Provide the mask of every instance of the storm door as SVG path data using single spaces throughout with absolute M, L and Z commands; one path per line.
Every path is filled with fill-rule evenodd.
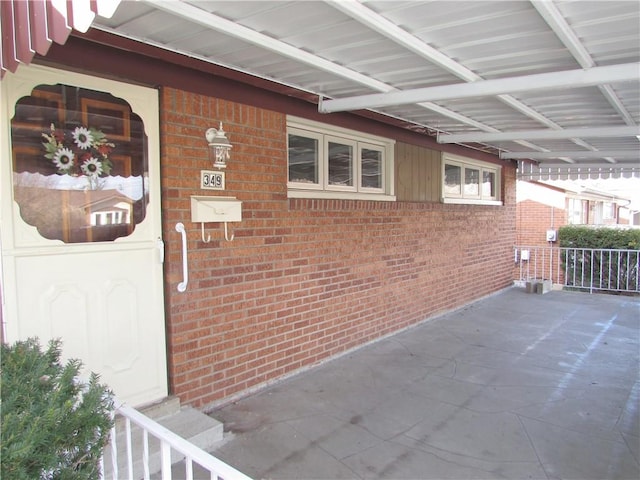
M 2 179 L 1 188 L 4 331 L 7 342 L 37 336 L 43 343 L 52 338 L 62 338 L 64 357 L 80 358 L 89 370 L 97 372 L 121 399 L 137 406 L 163 398 L 167 393 L 164 313 L 162 275 L 163 249 L 161 237 L 159 173 L 158 100 L 156 90 L 41 67 L 21 67 L 17 73 L 7 75 L 2 83 Z

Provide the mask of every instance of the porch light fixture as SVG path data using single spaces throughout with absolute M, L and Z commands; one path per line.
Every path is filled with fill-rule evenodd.
M 220 124 L 219 129 L 211 128 L 207 130 L 205 135 L 209 148 L 209 156 L 212 161 L 213 159 L 213 166 L 219 169 L 222 169 L 226 168 L 226 163 L 230 158 L 230 151 L 232 146 L 226 136 L 226 133 L 223 129 L 221 121 Z

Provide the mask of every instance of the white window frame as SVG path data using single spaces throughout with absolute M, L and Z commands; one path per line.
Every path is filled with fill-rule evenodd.
M 359 171 L 357 175 L 359 191 L 373 193 L 384 194 L 385 190 L 385 160 L 386 156 L 384 146 L 363 142 L 359 142 L 357 152 L 357 166 L 359 167 Z M 375 187 L 366 187 L 362 185 L 363 172 L 362 171 L 362 157 L 364 149 L 381 152 L 381 159 L 382 163 L 381 168 L 381 186 L 377 188 Z
M 318 148 L 317 154 L 318 160 L 317 169 L 318 183 L 296 182 L 288 182 L 289 185 L 297 185 L 304 186 L 304 190 L 322 190 L 325 182 L 325 166 L 323 162 L 325 145 L 323 135 L 307 130 L 295 128 L 287 128 L 287 153 L 289 149 L 289 135 L 295 135 L 313 139 L 316 140 Z M 289 174 L 287 164 L 287 179 Z
M 357 142 L 347 138 L 330 135 L 324 135 L 326 158 L 324 156 L 320 158 L 321 165 L 324 164 L 326 181 L 324 185 L 324 190 L 332 190 L 346 192 L 358 192 L 359 177 L 358 144 Z M 330 143 L 332 143 L 350 147 L 351 151 L 351 185 L 345 184 L 330 183 L 329 160 L 328 156 L 330 151 Z
M 441 186 L 441 199 L 442 203 L 463 204 L 494 205 L 503 205 L 500 196 L 501 188 L 500 184 L 501 178 L 501 166 L 464 157 L 447 153 L 442 153 Z M 460 194 L 445 193 L 445 169 L 447 165 L 455 166 L 460 168 Z M 478 170 L 479 174 L 479 189 L 478 194 L 465 194 L 466 173 L 466 169 Z M 495 181 L 494 188 L 494 195 L 483 195 L 483 181 L 485 172 L 493 173 Z
M 287 116 L 287 153 L 288 149 L 289 135 L 299 135 L 318 140 L 318 160 L 319 175 L 317 184 L 288 181 L 288 198 L 315 198 L 354 199 L 388 201 L 395 201 L 394 182 L 394 155 L 395 141 L 391 139 L 367 134 L 353 130 L 342 128 L 292 116 Z M 339 143 L 352 147 L 353 159 L 353 185 L 329 185 L 329 142 Z M 382 161 L 381 170 L 381 188 L 363 187 L 362 182 L 362 153 L 363 149 L 375 150 L 380 152 Z

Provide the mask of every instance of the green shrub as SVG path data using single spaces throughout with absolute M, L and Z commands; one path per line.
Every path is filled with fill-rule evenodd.
M 8 480 L 61 479 L 98 479 L 100 458 L 112 426 L 113 397 L 110 391 L 98 382 L 98 376 L 92 373 L 87 383 L 79 382 L 79 373 L 82 366 L 79 360 L 70 360 L 63 366 L 60 361 L 61 344 L 58 340 L 50 342 L 47 350 L 43 352 L 36 338 L 1 346 L 1 475 Z
M 559 229 L 558 235 L 560 247 L 598 249 L 625 249 L 636 250 L 640 249 L 640 229 L 627 229 L 600 227 L 595 228 L 587 226 L 564 226 Z
M 605 227 L 575 226 L 564 226 L 559 229 L 559 237 L 560 247 L 567 248 L 562 255 L 562 268 L 564 269 L 567 286 L 575 285 L 581 288 L 589 287 L 592 291 L 602 290 L 613 292 L 632 292 L 637 291 L 639 273 L 638 269 L 640 252 L 640 230 Z

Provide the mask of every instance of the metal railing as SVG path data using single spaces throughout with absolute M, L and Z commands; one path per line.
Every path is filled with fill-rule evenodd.
M 101 479 L 125 480 L 142 479 L 147 480 L 159 478 L 163 480 L 171 480 L 173 476 L 172 468 L 178 470 L 183 466 L 184 472 L 176 473 L 177 477 L 189 480 L 194 480 L 194 469 L 198 469 L 198 478 L 208 475 L 213 480 L 252 480 L 249 477 L 176 434 L 133 408 L 117 402 L 115 413 L 117 419 L 110 435 L 110 443 L 105 450 L 101 463 Z
M 591 293 L 598 292 L 633 293 L 640 293 L 640 250 L 602 249 L 527 246 L 515 247 L 516 281 L 524 282 L 534 280 L 550 280 L 555 285 L 566 289 L 587 290 Z

